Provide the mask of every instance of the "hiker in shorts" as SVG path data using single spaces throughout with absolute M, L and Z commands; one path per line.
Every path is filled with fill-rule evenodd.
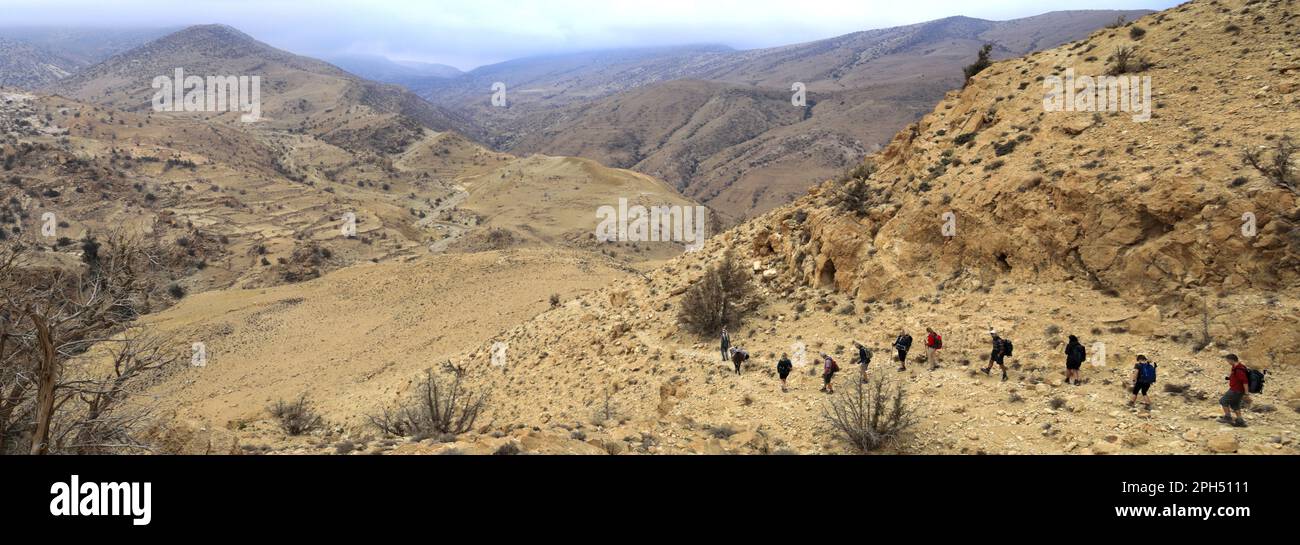
M 834 393 L 832 382 L 834 374 L 839 370 L 838 365 L 830 355 L 822 353 L 821 357 L 823 361 L 823 380 L 824 384 L 821 391 L 827 393 Z
M 1143 355 L 1138 355 L 1134 370 L 1132 394 L 1132 398 L 1128 404 L 1130 407 L 1135 405 L 1139 394 L 1142 396 L 1145 407 L 1148 411 L 1151 409 L 1151 402 L 1148 396 L 1148 391 L 1151 386 L 1156 380 L 1157 365 L 1148 361 L 1147 357 Z
M 731 354 L 731 360 L 734 365 L 736 374 L 740 376 L 743 363 L 749 359 L 749 354 L 743 348 L 737 347 L 730 348 Z
M 992 349 L 990 355 L 988 366 L 980 370 L 987 375 L 991 375 L 991 370 L 994 364 L 998 365 L 1002 372 L 1002 376 L 1001 380 L 1004 382 L 1008 380 L 1007 368 L 1005 367 L 1006 347 L 1005 343 L 996 330 L 990 329 L 989 333 L 992 339 Z
M 869 364 L 873 355 L 870 349 L 867 348 L 859 342 L 855 341 L 853 343 L 857 350 L 856 363 L 860 365 L 860 369 L 863 376 L 865 379 Z
M 1230 374 L 1226 379 L 1229 383 L 1229 389 L 1221 398 L 1219 402 L 1223 410 L 1224 415 L 1219 418 L 1219 422 L 1231 425 L 1235 427 L 1247 427 L 1246 423 L 1242 417 L 1241 412 L 1243 401 L 1249 401 L 1248 387 L 1249 383 L 1249 374 L 1248 370 L 1235 354 L 1230 354 L 1224 357 L 1231 367 Z M 1235 419 L 1231 418 L 1235 412 Z
M 894 342 L 893 345 L 897 352 L 897 356 L 900 366 L 897 371 L 906 371 L 906 358 L 912 344 L 912 337 L 903 329 Z
M 1069 335 L 1069 340 L 1064 352 L 1066 356 L 1066 383 L 1077 386 L 1081 384 L 1080 371 L 1082 364 L 1086 361 L 1087 357 L 1086 349 L 1075 335 Z
M 938 350 L 943 349 L 943 344 L 942 337 L 931 328 L 926 327 L 927 335 L 925 340 L 926 354 L 931 370 L 939 368 L 939 357 Z
M 727 329 L 724 325 L 721 332 L 721 347 L 722 361 L 727 362 L 730 356 L 729 350 L 731 343 Z
M 793 365 L 787 353 L 783 353 L 781 358 L 778 362 L 777 367 L 777 372 L 781 382 L 781 392 L 787 392 L 787 378 L 792 371 Z

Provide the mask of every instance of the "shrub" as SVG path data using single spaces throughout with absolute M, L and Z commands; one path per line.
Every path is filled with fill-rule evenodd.
M 1054 397 L 1049 401 L 1049 405 L 1052 409 L 1057 410 L 1064 408 L 1067 404 L 1066 400 L 1062 397 Z
M 698 280 L 687 289 L 683 296 L 677 322 L 686 330 L 701 335 L 714 335 L 724 326 L 737 326 L 753 305 L 753 288 L 749 274 L 735 257 L 732 248 L 728 247 L 720 261 L 712 267 Z
M 1272 157 L 1266 157 L 1262 149 L 1247 149 L 1243 151 L 1243 163 L 1255 169 L 1279 187 L 1294 191 L 1296 186 L 1295 178 L 1293 174 L 1294 165 L 1292 156 L 1296 153 L 1296 147 L 1292 139 L 1284 136 L 1278 139 L 1273 149 Z
M 864 215 L 874 193 L 871 187 L 864 179 L 851 179 L 840 186 L 830 198 L 830 203 L 842 212 L 851 213 L 859 216 Z
M 289 402 L 282 400 L 278 401 L 269 408 L 270 413 L 278 420 L 284 432 L 292 436 L 298 436 L 318 428 L 322 425 L 322 418 L 314 411 L 304 392 L 295 401 Z
M 381 414 L 369 416 L 371 423 L 384 433 L 397 436 L 418 436 L 429 437 L 442 434 L 461 434 L 471 431 L 486 404 L 487 394 L 472 391 L 464 384 L 462 372 L 454 372 L 451 380 L 445 381 L 434 375 L 430 368 L 425 373 L 424 379 L 416 393 L 392 409 L 385 409 Z
M 969 84 L 970 80 L 976 75 L 991 66 L 990 56 L 992 48 L 992 44 L 985 44 L 980 50 L 976 61 L 970 65 L 964 67 L 963 71 L 965 78 L 964 86 Z
M 1153 65 L 1144 57 L 1137 55 L 1133 49 L 1128 47 L 1119 47 L 1110 59 L 1110 63 L 1107 68 L 1107 75 L 1114 76 L 1130 73 L 1136 73 L 1145 71 Z
M 550 306 L 553 308 L 560 306 L 561 300 L 559 294 L 552 294 L 549 299 Z
M 1140 40 L 1144 37 L 1146 33 L 1145 29 L 1139 26 L 1134 26 L 1130 28 L 1130 38 L 1134 40 Z
M 881 378 L 870 384 L 862 377 L 858 376 L 853 387 L 832 399 L 823 414 L 837 436 L 860 453 L 867 453 L 898 442 L 902 437 L 917 421 L 914 411 L 907 402 L 906 392 L 901 382 L 890 389 L 887 379 Z
M 176 299 L 183 299 L 186 295 L 186 291 L 183 287 L 178 284 L 174 283 L 168 286 L 167 291 L 169 295 Z

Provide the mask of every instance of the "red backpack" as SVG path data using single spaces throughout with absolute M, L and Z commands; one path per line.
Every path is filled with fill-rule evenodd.
M 932 347 L 935 349 L 941 349 L 943 345 L 942 337 L 937 333 L 932 333 L 933 343 Z

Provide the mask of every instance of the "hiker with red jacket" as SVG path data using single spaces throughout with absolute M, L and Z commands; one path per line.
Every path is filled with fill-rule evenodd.
M 821 357 L 823 361 L 823 377 L 824 385 L 821 391 L 827 393 L 834 393 L 832 382 L 834 374 L 839 371 L 839 367 L 832 357 L 826 353 L 822 353 Z
M 927 359 L 930 364 L 932 370 L 939 368 L 939 359 L 938 350 L 943 349 L 943 344 L 942 337 L 931 328 L 926 327 L 927 335 L 925 343 Z
M 1223 410 L 1224 415 L 1218 421 L 1236 427 L 1246 427 L 1246 423 L 1242 417 L 1241 412 L 1243 401 L 1249 401 L 1248 389 L 1249 385 L 1249 371 L 1239 360 L 1238 355 L 1230 354 L 1224 357 L 1231 367 L 1230 374 L 1226 379 L 1229 383 L 1229 389 L 1221 398 L 1219 402 Z M 1235 421 L 1232 417 L 1235 412 Z

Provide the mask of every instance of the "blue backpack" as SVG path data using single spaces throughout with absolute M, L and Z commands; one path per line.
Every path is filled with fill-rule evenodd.
M 1138 363 L 1138 382 L 1150 384 L 1156 382 L 1157 373 L 1157 369 L 1155 364 L 1148 362 Z

